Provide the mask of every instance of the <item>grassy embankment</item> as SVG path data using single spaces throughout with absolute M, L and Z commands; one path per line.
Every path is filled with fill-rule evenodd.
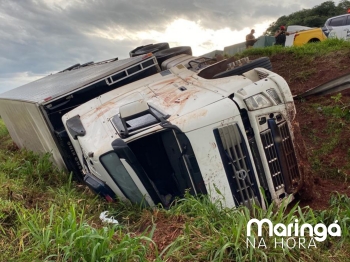
M 312 43 L 297 47 L 291 47 L 273 46 L 261 48 L 254 48 L 248 49 L 238 55 L 239 57 L 252 56 L 256 55 L 261 56 L 266 56 L 270 57 L 277 54 L 288 54 L 292 56 L 289 58 L 314 58 L 318 56 L 323 56 L 333 52 L 344 50 L 347 51 L 350 47 L 350 42 L 345 41 L 336 39 L 330 39 L 320 42 Z
M 212 203 L 205 197 L 197 199 L 190 196 L 178 201 L 168 210 L 158 209 L 142 209 L 137 206 L 119 202 L 110 204 L 96 198 L 83 186 L 71 182 L 68 175 L 53 168 L 49 161 L 49 155 L 39 156 L 27 151 L 18 150 L 13 146 L 6 129 L 0 119 L 0 261 L 212 261 L 346 261 L 350 255 L 349 231 L 350 227 L 350 198 L 336 194 L 331 200 L 331 206 L 328 210 L 316 211 L 306 208 L 293 207 L 289 212 L 285 212 L 284 208 L 276 209 L 271 205 L 266 212 L 257 207 L 252 210 L 242 207 L 235 209 L 223 209 L 219 202 Z M 246 224 L 253 217 L 260 219 L 269 217 L 274 224 L 279 223 L 290 224 L 298 217 L 300 225 L 307 223 L 314 225 L 322 222 L 328 225 L 337 220 L 342 230 L 342 237 L 328 237 L 323 243 L 316 242 L 317 248 L 300 248 L 289 249 L 285 246 L 274 248 L 273 239 L 267 238 L 267 227 L 263 228 L 267 249 L 247 247 Z M 108 209 L 120 222 L 120 226 L 102 225 L 98 219 L 99 213 Z M 278 52 L 278 48 L 274 47 L 260 52 Z

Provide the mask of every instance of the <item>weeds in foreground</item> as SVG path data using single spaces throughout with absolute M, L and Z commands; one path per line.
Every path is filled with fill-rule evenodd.
M 53 206 L 46 212 L 35 210 L 35 212 L 29 212 L 21 207 L 17 209 L 18 218 L 22 226 L 23 235 L 27 236 L 27 245 L 22 247 L 22 256 L 34 259 L 42 259 L 46 261 L 132 261 L 146 258 L 147 252 L 149 245 L 155 245 L 149 236 L 133 236 L 124 230 L 122 226 L 115 225 L 98 228 L 89 225 L 88 220 L 85 216 L 84 211 L 77 213 L 75 205 L 71 205 L 68 211 L 62 214 L 57 207 Z
M 234 209 L 222 208 L 219 200 L 212 202 L 208 196 L 195 197 L 187 194 L 185 198 L 177 201 L 169 210 L 152 211 L 166 213 L 165 219 L 180 215 L 185 216 L 182 234 L 172 240 L 170 244 L 161 250 L 157 249 L 159 244 L 152 239 L 158 230 L 156 222 L 140 234 L 132 233 L 126 225 L 98 225 L 93 223 L 83 210 L 78 211 L 76 205 L 72 204 L 64 213 L 59 206 L 53 206 L 47 210 L 27 210 L 22 207 L 15 207 L 21 240 L 18 261 L 40 260 L 46 261 L 173 261 L 315 261 L 336 255 L 343 259 L 348 255 L 350 222 L 350 200 L 347 196 L 334 195 L 331 200 L 331 206 L 329 210 L 315 211 L 307 207 L 302 210 L 297 204 L 287 212 L 285 205 L 277 209 L 272 204 L 266 211 L 255 205 L 251 210 L 245 207 L 241 207 Z M 269 238 L 267 223 L 262 226 L 262 236 L 265 240 L 265 246 L 258 248 L 258 241 L 257 228 L 253 227 L 252 236 L 247 238 L 247 224 L 251 218 L 261 219 L 266 218 L 270 219 L 274 225 L 281 223 L 287 225 L 299 220 L 299 226 L 305 223 L 313 224 L 322 223 L 328 226 L 337 220 L 342 232 L 342 237 L 329 237 L 323 242 L 317 242 L 317 248 L 306 248 L 311 238 L 307 238 L 304 248 L 289 248 L 284 238 L 284 245 L 280 244 L 276 246 L 273 238 Z M 293 227 L 292 234 L 296 233 Z
M 164 260 L 169 259 L 179 261 L 185 257 L 194 261 L 292 261 L 297 261 L 304 258 L 304 261 L 316 261 L 315 256 L 318 250 L 327 247 L 336 252 L 340 251 L 340 247 L 349 244 L 348 233 L 350 228 L 349 199 L 345 196 L 334 196 L 332 199 L 332 206 L 330 210 L 318 212 L 307 207 L 302 210 L 297 204 L 286 213 L 286 206 L 277 209 L 271 204 L 266 211 L 256 206 L 251 210 L 245 207 L 241 207 L 236 209 L 221 209 L 219 202 L 212 203 L 207 196 L 203 196 L 199 199 L 188 195 L 169 211 L 172 214 L 186 214 L 191 218 L 185 226 L 184 234 L 167 247 L 161 254 Z M 295 218 L 299 220 L 299 225 L 306 223 L 314 225 L 318 223 L 324 223 L 328 225 L 338 220 L 343 232 L 343 237 L 333 239 L 329 238 L 324 242 L 317 244 L 317 250 L 310 249 L 290 249 L 286 247 L 286 244 L 275 247 L 273 239 L 268 237 L 268 227 L 264 226 L 262 231 L 266 244 L 266 248 L 257 248 L 259 239 L 256 228 L 250 241 L 256 240 L 256 248 L 248 243 L 247 232 L 247 223 L 252 218 L 256 218 L 260 220 L 264 218 L 270 219 L 274 225 L 280 223 L 287 225 L 295 222 Z M 325 253 L 320 255 L 324 258 L 328 257 Z
M 0 120 L 0 139 L 1 139 L 8 135 L 8 131 L 6 127 L 3 123 L 0 117 L 1 122 Z

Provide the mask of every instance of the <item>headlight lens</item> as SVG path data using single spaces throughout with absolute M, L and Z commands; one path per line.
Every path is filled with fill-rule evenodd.
M 255 95 L 244 100 L 249 110 L 251 111 L 268 107 L 272 106 L 272 102 L 263 94 L 261 93 L 256 95 Z
M 275 89 L 268 89 L 266 92 L 269 94 L 276 103 L 277 104 L 281 104 L 282 102 L 280 98 Z

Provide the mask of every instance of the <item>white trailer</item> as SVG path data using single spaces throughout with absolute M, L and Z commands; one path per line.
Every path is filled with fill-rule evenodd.
M 61 120 L 62 115 L 82 104 L 105 93 L 121 86 L 154 74 L 160 71 L 159 67 L 155 58 L 152 54 L 149 54 L 122 60 L 113 59 L 97 63 L 92 62 L 82 65 L 77 64 L 60 72 L 53 74 L 1 94 L 0 95 L 0 116 L 4 121 L 13 140 L 19 148 L 26 148 L 35 152 L 52 152 L 53 160 L 58 167 L 66 169 L 73 172 L 76 177 L 81 177 L 81 165 L 72 146 Z

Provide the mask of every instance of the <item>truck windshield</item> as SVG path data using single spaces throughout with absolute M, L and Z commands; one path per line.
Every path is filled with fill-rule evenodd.
M 126 197 L 132 201 L 132 202 L 141 204 L 143 201 L 143 196 L 133 180 L 130 176 L 125 168 L 121 162 L 118 156 L 115 152 L 110 152 L 100 157 L 100 160 L 107 171 Z

